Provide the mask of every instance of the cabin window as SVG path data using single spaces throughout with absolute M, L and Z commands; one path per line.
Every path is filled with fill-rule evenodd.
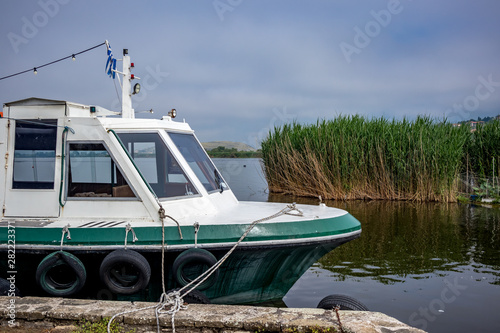
M 159 133 L 117 133 L 120 139 L 130 154 L 139 170 L 148 183 L 159 198 L 165 198 L 186 196 L 198 194 L 195 188 L 182 169 L 179 164 L 158 134 Z
M 68 184 L 68 197 L 135 197 L 135 195 L 107 150 L 102 143 L 69 143 L 69 161 Z
M 13 181 L 12 189 L 54 189 L 55 166 L 57 131 L 57 120 L 32 120 L 26 121 L 16 120 L 14 152 Z
M 223 190 L 228 187 L 211 161 L 205 151 L 194 136 L 193 134 L 172 133 L 168 133 L 172 140 L 188 163 L 191 168 L 204 186 L 207 191 L 211 192 L 219 190 Z

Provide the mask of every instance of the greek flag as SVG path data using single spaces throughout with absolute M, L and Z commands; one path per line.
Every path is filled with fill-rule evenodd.
M 108 58 L 107 59 L 105 70 L 108 76 L 113 77 L 111 78 L 115 79 L 116 61 L 115 57 L 114 59 L 113 56 L 112 51 L 110 45 L 108 41 L 106 41 L 107 51 Z

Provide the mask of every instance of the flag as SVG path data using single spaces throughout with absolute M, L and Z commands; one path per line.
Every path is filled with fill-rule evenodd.
M 113 77 L 111 78 L 115 79 L 116 61 L 115 57 L 114 59 L 113 57 L 112 50 L 108 41 L 106 41 L 107 51 L 108 58 L 107 59 L 105 70 L 108 76 Z

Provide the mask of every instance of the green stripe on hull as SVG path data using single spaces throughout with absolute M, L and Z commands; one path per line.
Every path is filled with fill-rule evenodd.
M 280 240 L 294 240 L 339 235 L 361 230 L 361 224 L 348 213 L 339 217 L 296 222 L 262 223 L 256 225 L 246 238 L 244 242 L 252 242 Z M 64 238 L 64 246 L 95 246 L 118 245 L 124 244 L 125 238 L 125 228 L 86 228 L 70 227 L 71 240 Z M 224 225 L 201 225 L 198 235 L 198 244 L 232 243 L 237 241 L 250 225 L 247 224 L 228 224 Z M 59 245 L 62 237 L 62 228 L 39 227 L 15 227 L 16 245 Z M 180 239 L 177 226 L 165 226 L 165 242 L 169 245 L 185 245 L 194 244 L 194 226 L 182 226 L 183 241 Z M 133 245 L 161 245 L 162 234 L 161 227 L 133 227 L 138 239 Z M 0 237 L 1 244 L 7 244 L 7 233 L 1 232 Z M 128 235 L 128 244 L 132 244 L 132 235 Z

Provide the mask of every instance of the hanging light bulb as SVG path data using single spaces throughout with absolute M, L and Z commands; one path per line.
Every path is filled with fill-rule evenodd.
M 72 54 L 72 60 L 75 61 L 76 59 L 74 54 Z
M 33 71 L 36 76 L 37 73 L 37 69 L 38 68 L 34 67 Z

